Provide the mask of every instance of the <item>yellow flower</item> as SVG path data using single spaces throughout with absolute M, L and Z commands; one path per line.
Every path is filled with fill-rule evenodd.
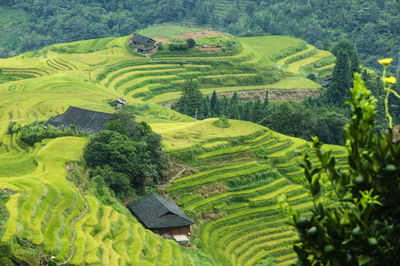
M 378 60 L 379 65 L 380 64 L 384 64 L 387 65 L 391 63 L 393 59 L 391 58 L 385 58 L 387 59 L 382 59 Z
M 392 76 L 391 77 L 383 78 L 383 81 L 390 84 L 396 83 L 396 78 Z

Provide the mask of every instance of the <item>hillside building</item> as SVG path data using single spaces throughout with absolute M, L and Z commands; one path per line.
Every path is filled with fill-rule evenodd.
M 319 84 L 324 88 L 328 88 L 330 85 L 332 81 L 332 77 L 327 77 L 327 78 L 320 82 Z
M 175 203 L 154 193 L 149 194 L 130 205 L 130 210 L 137 218 L 141 222 L 145 228 L 149 229 L 155 233 L 162 235 L 169 235 L 180 244 L 187 245 L 189 241 L 188 237 L 190 234 L 190 227 L 193 223 L 180 209 Z
M 98 112 L 84 109 L 70 106 L 65 113 L 51 118 L 45 123 L 57 127 L 63 127 L 67 128 L 73 125 L 80 131 L 84 131 L 90 133 L 96 133 L 102 130 L 105 124 L 107 124 L 113 116 L 113 114 Z
M 156 48 L 156 44 L 155 46 L 156 41 L 155 40 L 145 36 L 139 34 L 135 34 L 130 40 L 133 43 L 135 51 L 141 53 L 148 53 L 152 51 L 152 50 Z
M 125 105 L 127 101 L 125 99 L 118 97 L 120 98 L 115 99 L 111 101 L 111 105 L 117 107 L 117 108 L 121 108 Z

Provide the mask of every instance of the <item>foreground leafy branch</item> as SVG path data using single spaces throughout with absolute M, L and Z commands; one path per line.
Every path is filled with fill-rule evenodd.
M 295 211 L 281 198 L 280 202 L 286 213 L 293 218 L 292 225 L 298 230 L 300 240 L 293 247 L 298 256 L 298 262 L 302 265 L 400 265 L 400 145 L 393 143 L 391 130 L 385 135 L 376 135 L 374 129 L 375 99 L 366 88 L 360 77 L 356 73 L 354 81 L 354 88 L 350 89 L 351 99 L 348 103 L 351 107 L 353 113 L 349 124 L 345 126 L 348 170 L 341 170 L 336 167 L 336 160 L 330 152 L 325 152 L 322 148 L 322 143 L 315 137 L 313 143 L 313 150 L 318 159 L 318 163 L 313 163 L 310 158 L 310 154 L 305 154 L 301 164 L 315 205 L 311 210 L 311 215 Z

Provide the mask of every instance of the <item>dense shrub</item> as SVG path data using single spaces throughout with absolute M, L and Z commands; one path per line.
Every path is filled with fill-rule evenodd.
M 212 123 L 212 125 L 217 127 L 224 128 L 229 128 L 230 126 L 229 118 L 228 120 L 225 116 L 221 116 L 220 118 Z
M 186 40 L 186 42 L 188 46 L 188 48 L 191 48 L 195 47 L 196 43 L 196 41 L 194 39 L 190 38 Z
M 181 51 L 188 50 L 189 46 L 188 47 L 188 43 L 184 42 L 173 42 L 175 43 L 170 43 L 168 46 L 169 50 L 174 51 Z
M 18 130 L 20 133 L 20 139 L 24 142 L 30 146 L 32 146 L 36 143 L 41 141 L 47 138 L 54 138 L 66 136 L 87 136 L 89 133 L 79 131 L 78 132 L 72 124 L 70 128 L 64 129 L 66 128 L 57 128 L 50 125 L 45 126 L 45 122 L 41 121 L 43 122 L 37 123 L 33 123 L 26 125 L 22 127 Z M 15 128 L 17 126 L 15 125 L 12 127 Z M 13 130 L 14 133 L 14 128 Z

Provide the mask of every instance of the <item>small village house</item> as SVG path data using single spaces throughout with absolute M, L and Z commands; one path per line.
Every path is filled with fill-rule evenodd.
M 120 98 L 115 99 L 111 101 L 112 106 L 114 106 L 118 108 L 122 108 L 126 103 L 127 101 L 125 99 L 118 97 Z
M 67 128 L 73 125 L 80 131 L 84 131 L 90 133 L 96 133 L 102 130 L 105 124 L 107 124 L 113 116 L 113 114 L 99 112 L 80 108 L 71 106 L 69 106 L 66 112 L 57 116 L 51 118 L 47 121 L 46 125 L 50 124 L 55 127 L 61 128 L 62 127 Z
M 171 236 L 174 240 L 183 245 L 187 245 L 189 241 L 188 237 L 190 234 L 190 227 L 193 223 L 180 209 L 175 203 L 154 193 L 151 193 L 130 205 L 130 210 L 145 227 L 158 234 Z
M 138 34 L 136 34 L 129 40 L 132 41 L 134 48 L 135 51 L 141 53 L 148 53 L 152 51 L 152 50 L 156 48 L 156 44 L 155 46 L 156 41 L 155 40 L 145 36 Z

